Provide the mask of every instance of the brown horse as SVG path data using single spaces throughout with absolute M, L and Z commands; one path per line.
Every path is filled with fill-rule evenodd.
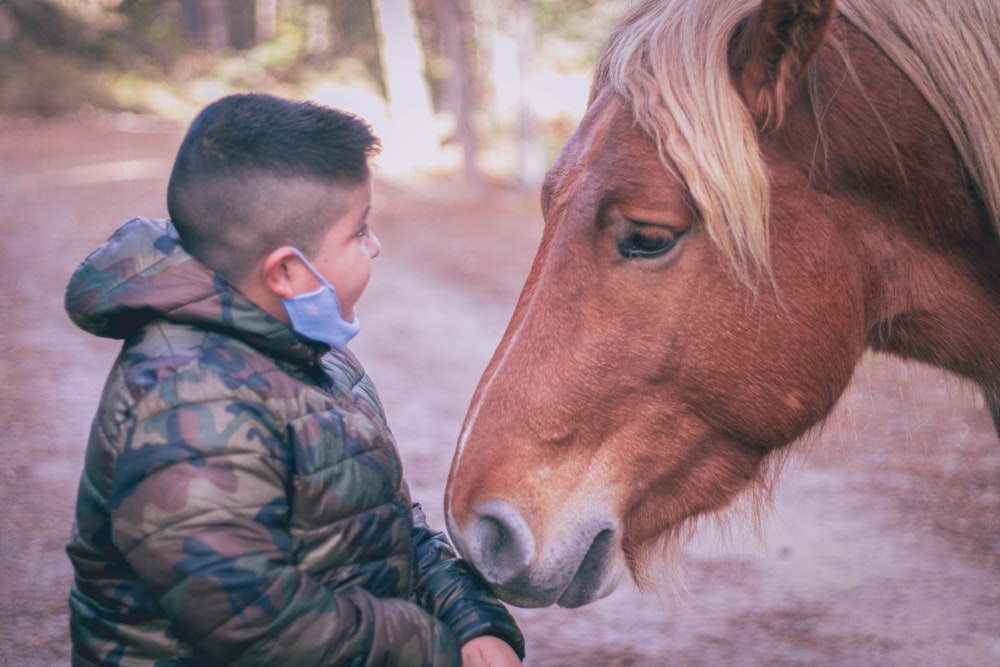
M 844 0 L 838 6 L 818 0 L 660 0 L 640 3 L 613 33 L 598 60 L 588 111 L 547 176 L 541 193 L 545 227 L 537 256 L 507 331 L 475 393 L 453 462 L 446 494 L 447 522 L 457 546 L 506 601 L 523 606 L 581 606 L 609 592 L 626 568 L 641 580 L 657 547 L 669 547 L 694 517 L 722 509 L 743 491 L 764 490 L 773 455 L 829 415 L 866 348 L 945 367 L 979 384 L 1000 430 L 1000 10 L 995 0 Z

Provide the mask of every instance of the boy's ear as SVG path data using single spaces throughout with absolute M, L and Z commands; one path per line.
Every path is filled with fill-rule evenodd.
M 272 251 L 263 258 L 261 267 L 263 274 L 264 283 L 270 291 L 284 299 L 290 299 L 295 293 L 293 278 L 293 260 L 297 260 L 297 256 L 292 248 L 288 246 L 283 246 Z

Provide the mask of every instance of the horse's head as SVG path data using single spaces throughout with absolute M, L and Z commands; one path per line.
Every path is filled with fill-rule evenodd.
M 827 414 L 848 382 L 865 345 L 865 312 L 871 295 L 865 271 L 842 229 L 872 214 L 811 184 L 810 152 L 818 147 L 811 109 L 795 97 L 804 69 L 824 38 L 833 10 L 825 3 L 766 2 L 760 11 L 732 19 L 729 30 L 718 36 L 686 33 L 688 40 L 706 42 L 687 62 L 651 64 L 648 76 L 629 88 L 614 70 L 628 50 L 665 48 L 663 33 L 622 36 L 643 23 L 641 13 L 623 25 L 598 68 L 592 100 L 584 119 L 547 175 L 542 194 L 545 227 L 538 253 L 506 334 L 479 385 L 461 435 L 446 494 L 448 529 L 460 550 L 507 601 L 524 606 L 581 606 L 611 591 L 622 571 L 639 572 L 651 549 L 678 533 L 687 519 L 725 507 L 740 492 L 756 485 L 770 453 L 798 437 Z M 658 66 L 686 71 L 653 85 Z M 685 109 L 668 99 L 671 95 L 693 98 Z M 714 73 L 703 61 L 722 58 Z M 698 88 L 709 75 L 723 81 Z M 627 62 L 651 58 L 649 50 Z M 820 224 L 800 225 L 807 217 Z

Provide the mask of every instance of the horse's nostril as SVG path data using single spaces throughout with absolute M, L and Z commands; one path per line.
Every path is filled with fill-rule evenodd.
M 469 556 L 480 572 L 490 583 L 503 585 L 524 572 L 532 562 L 534 555 L 534 540 L 530 529 L 518 512 L 502 501 L 491 501 L 479 506 L 478 517 L 468 531 Z

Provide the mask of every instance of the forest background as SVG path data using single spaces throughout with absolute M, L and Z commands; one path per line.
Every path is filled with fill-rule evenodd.
M 372 123 L 387 147 L 381 165 L 388 170 L 457 171 L 470 182 L 494 177 L 534 187 L 584 111 L 591 67 L 598 47 L 626 3 L 619 0 L 0 0 L 0 116 L 55 116 L 117 113 L 122 121 L 151 115 L 186 123 L 202 106 L 230 91 L 258 91 L 314 100 L 359 113 Z

